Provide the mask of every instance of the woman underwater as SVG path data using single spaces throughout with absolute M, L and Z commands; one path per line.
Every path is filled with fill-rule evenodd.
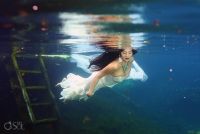
M 136 52 L 138 51 L 133 48 L 132 48 L 130 44 L 124 44 L 120 46 L 121 47 L 106 50 L 106 51 L 92 60 L 91 60 L 88 68 L 92 70 L 92 74 L 87 78 L 84 78 L 78 75 L 77 75 L 70 73 L 59 83 L 56 85 L 60 85 L 62 87 L 61 96 L 63 96 L 59 99 L 64 99 L 64 101 L 69 100 L 87 100 L 89 96 L 90 97 L 98 90 L 104 87 L 112 87 L 126 79 L 129 79 L 145 81 L 148 77 L 147 76 L 140 66 L 138 65 L 134 59 L 134 54 L 138 53 Z M 82 62 L 87 59 L 89 63 L 89 58 L 86 57 L 88 56 L 77 54 L 73 54 L 71 57 L 75 59 L 76 62 L 78 60 Z

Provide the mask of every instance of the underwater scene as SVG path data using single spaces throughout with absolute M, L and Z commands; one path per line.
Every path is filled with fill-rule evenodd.
M 38 0 L 36 1 L 20 0 L 15 2 L 7 1 L 0 2 L 0 82 L 0 102 L 1 106 L 0 123 L 0 132 L 3 134 L 12 134 L 16 133 L 23 134 L 41 134 L 45 133 L 52 134 L 200 134 L 200 39 L 200 0 L 172 0 L 166 1 L 152 0 L 143 0 L 139 1 L 127 0 L 122 1 L 116 0 L 87 0 L 83 1 L 79 0 L 70 1 L 58 0 Z M 72 97 L 72 94 L 76 94 L 81 85 L 84 85 L 93 73 L 88 67 L 90 62 L 96 57 L 106 51 L 111 51 L 120 46 L 122 48 L 126 45 L 130 46 L 138 52 L 132 56 L 142 74 L 130 74 L 131 78 L 123 80 L 111 86 L 102 86 L 91 96 L 78 96 Z M 72 90 L 74 90 L 68 98 L 62 94 L 64 90 L 61 83 L 67 79 Z M 68 74 L 72 75 L 76 79 L 70 80 Z

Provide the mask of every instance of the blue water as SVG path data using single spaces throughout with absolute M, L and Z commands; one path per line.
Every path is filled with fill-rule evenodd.
M 156 133 L 177 134 L 196 134 L 200 129 L 200 70 L 200 26 L 200 1 L 176 1 L 145 1 L 136 3 L 132 2 L 120 4 L 97 6 L 90 8 L 90 10 L 84 9 L 70 11 L 50 12 L 35 12 L 26 16 L 16 16 L 9 18 L 5 17 L 1 17 L 0 22 L 9 26 L 2 25 L 0 30 L 1 52 L 1 56 L 7 55 L 11 51 L 8 46 L 15 46 L 17 44 L 21 46 L 19 51 L 26 53 L 40 53 L 42 48 L 44 53 L 49 54 L 65 54 L 69 55 L 72 53 L 97 54 L 103 52 L 99 43 L 107 37 L 110 43 L 115 43 L 112 39 L 117 35 L 128 34 L 133 41 L 133 46 L 139 50 L 135 57 L 136 60 L 150 78 L 146 82 L 134 81 L 126 81 L 110 90 L 103 89 L 87 102 L 74 102 L 68 104 L 59 103 L 60 110 L 64 119 L 67 123 L 65 124 L 68 129 L 69 133 L 79 133 L 80 131 L 93 133 L 96 128 L 96 132 L 101 133 L 141 133 L 158 134 Z M 86 77 L 89 75 L 76 67 L 76 63 L 72 63 L 67 60 L 57 60 L 48 60 L 50 76 L 53 85 L 60 81 L 67 73 L 71 72 L 79 74 Z M 134 123 L 129 116 L 134 113 L 133 119 L 142 120 Z M 59 90 L 54 90 L 54 94 L 59 98 Z M 91 124 L 98 123 L 103 126 L 100 127 Z M 145 126 L 137 125 L 141 123 Z M 81 123 L 86 124 L 82 127 Z M 148 124 L 146 127 L 144 121 Z M 147 130 L 151 128 L 156 130 Z

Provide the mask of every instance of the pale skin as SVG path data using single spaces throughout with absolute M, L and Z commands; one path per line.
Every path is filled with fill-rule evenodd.
M 117 59 L 108 64 L 108 65 L 101 70 L 99 71 L 98 72 L 91 82 L 89 88 L 89 89 L 86 94 L 88 95 L 86 96 L 92 96 L 93 94 L 93 90 L 94 92 L 95 87 L 100 79 L 105 76 L 107 75 L 111 75 L 117 77 L 121 76 L 125 76 L 129 75 L 129 74 L 131 70 L 131 66 L 133 61 L 133 56 L 132 49 L 131 47 L 127 47 L 121 52 L 120 56 L 122 60 L 122 62 L 121 62 Z M 123 65 L 127 65 L 127 66 L 126 70 L 123 69 Z

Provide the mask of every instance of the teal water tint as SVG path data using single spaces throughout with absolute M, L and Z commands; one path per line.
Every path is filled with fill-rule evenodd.
M 135 3 L 129 1 L 123 3 L 111 5 L 103 4 L 99 6 L 90 6 L 89 11 L 87 8 L 62 11 L 60 12 L 35 12 L 26 16 L 15 16 L 11 18 L 1 18 L 0 22 L 7 24 L 2 26 L 0 30 L 1 50 L 1 57 L 7 55 L 11 52 L 10 47 L 17 46 L 19 53 L 42 53 L 46 55 L 55 55 L 62 54 L 70 55 L 74 53 L 81 53 L 87 55 L 92 55 L 102 53 L 104 46 L 111 47 L 121 42 L 121 37 L 127 35 L 132 41 L 132 46 L 139 50 L 134 58 L 147 74 L 149 78 L 146 82 L 128 80 L 116 86 L 111 89 L 105 88 L 97 92 L 92 98 L 85 102 L 79 102 L 75 101 L 63 103 L 58 99 L 60 91 L 56 86 L 53 91 L 57 98 L 64 125 L 68 134 L 87 134 L 91 133 L 104 134 L 198 134 L 200 130 L 200 106 L 200 38 L 199 29 L 200 19 L 200 1 L 144 1 Z M 52 85 L 53 86 L 69 73 L 74 73 L 86 77 L 90 75 L 85 72 L 72 61 L 49 57 L 50 58 L 46 61 Z

